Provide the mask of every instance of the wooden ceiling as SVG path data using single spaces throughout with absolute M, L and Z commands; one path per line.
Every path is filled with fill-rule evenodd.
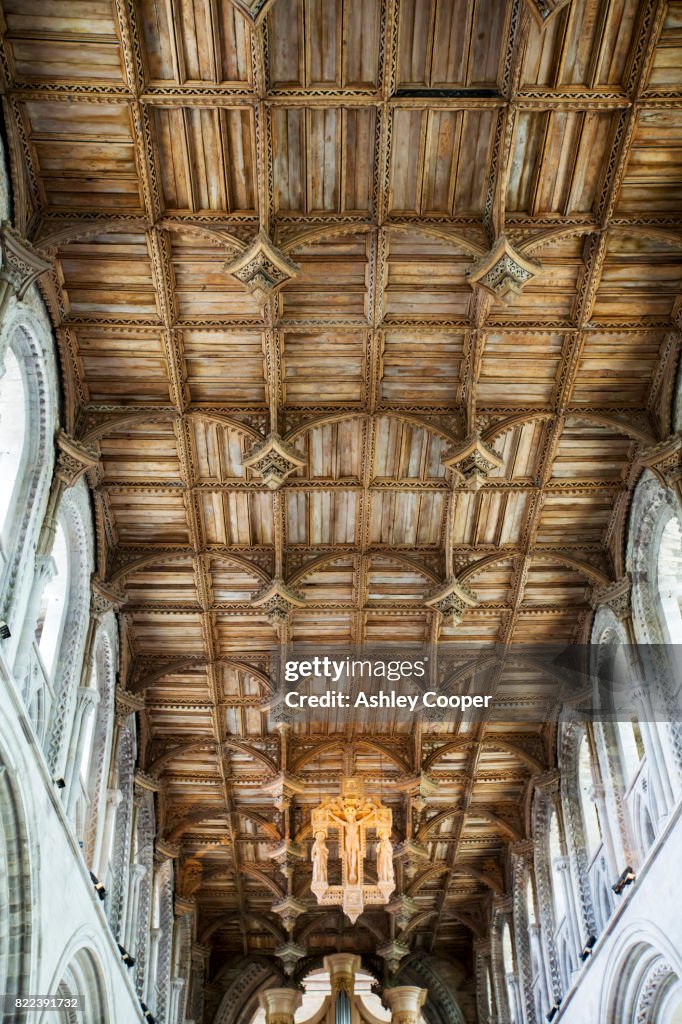
M 586 638 L 592 588 L 622 575 L 625 516 L 642 449 L 667 435 L 682 303 L 682 3 L 653 0 L 274 0 L 3 0 L 1 68 L 17 227 L 58 260 L 43 288 L 60 343 L 67 428 L 102 454 L 93 478 L 100 577 L 126 588 L 121 615 L 125 682 L 145 695 L 143 767 L 159 779 L 161 828 L 179 847 L 181 890 L 197 899 L 200 935 L 215 949 L 214 972 L 230 952 L 271 952 L 285 937 L 271 907 L 287 886 L 268 854 L 286 825 L 262 787 L 282 768 L 281 738 L 267 727 L 267 652 L 279 634 L 252 596 L 277 577 L 293 585 L 305 602 L 281 628 L 292 639 L 342 643 L 393 639 L 512 644 Z M 350 730 L 333 720 L 295 728 L 288 767 L 307 784 L 291 811 L 291 830 L 307 854 L 309 807 L 335 790 L 345 763 L 382 789 L 403 838 L 410 821 L 429 851 L 428 871 L 399 883 L 419 906 L 406 937 L 414 950 L 443 950 L 469 964 L 472 936 L 482 934 L 490 894 L 503 891 L 505 845 L 525 834 L 522 801 L 530 776 L 551 767 L 551 733 L 540 726 L 481 724 L 452 746 L 457 725 L 365 722 Z M 367 912 L 354 929 L 310 903 L 306 860 L 295 870 L 293 891 L 311 904 L 294 933 L 312 955 L 345 944 L 370 953 L 390 931 L 384 911 Z M 297 270 L 263 305 L 228 270 L 261 230 Z M 467 277 L 502 235 L 538 271 L 506 305 Z M 442 463 L 450 449 L 476 430 L 503 460 L 477 492 L 461 485 Z M 289 440 L 303 461 L 276 492 L 242 462 L 246 452 L 272 431 Z M 455 628 L 424 603 L 428 591 L 454 575 L 464 578 L 478 600 Z M 435 787 L 423 805 L 404 788 L 425 766 Z

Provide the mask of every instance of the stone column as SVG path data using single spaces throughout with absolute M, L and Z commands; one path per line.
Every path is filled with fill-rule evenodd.
M 80 767 L 83 755 L 88 719 L 100 701 L 99 692 L 88 686 L 79 686 L 77 693 L 76 708 L 65 769 L 65 774 L 67 801 L 67 816 L 72 817 L 79 794 L 79 785 Z
M 670 809 L 674 802 L 674 796 L 666 768 L 665 757 L 654 719 L 653 709 L 650 695 L 646 686 L 641 686 L 633 694 L 636 703 L 640 728 L 649 766 L 650 775 L 656 798 L 657 803 L 659 822 L 667 819 Z
M 391 1012 L 391 1024 L 419 1024 L 421 1007 L 425 1004 L 428 993 L 426 989 L 413 986 L 399 986 L 386 989 L 383 994 L 383 998 Z
M 341 991 L 345 992 L 348 998 L 352 1002 L 354 995 L 355 976 L 361 965 L 361 958 L 355 954 L 345 953 L 337 953 L 324 958 L 323 965 L 330 975 L 332 994 L 332 1001 L 335 1001 Z
M 178 1019 L 180 1004 L 180 999 L 183 988 L 185 984 L 185 979 L 179 976 L 172 976 L 170 986 L 170 992 L 169 1007 L 167 1017 L 168 1024 L 182 1024 Z
M 106 884 L 105 876 L 108 868 L 108 856 L 112 841 L 116 818 L 117 809 L 122 799 L 122 793 L 120 789 L 107 789 L 105 819 L 99 843 L 94 853 L 93 862 L 93 870 L 98 878 Z
M 33 579 L 25 612 L 14 663 L 14 675 L 24 691 L 24 701 L 28 707 L 30 703 L 31 696 L 27 682 L 35 637 L 35 632 L 43 593 L 46 586 L 54 577 L 57 571 L 55 562 L 51 555 L 36 555 L 34 562 Z
M 600 824 L 602 838 L 606 854 L 610 875 L 615 878 L 618 873 L 618 860 L 616 854 L 606 802 L 605 786 L 601 783 L 593 783 L 589 791 L 588 796 L 596 806 L 598 819 Z
M 273 988 L 260 993 L 259 998 L 261 1007 L 265 1010 L 266 1024 L 294 1024 L 295 1011 L 301 1006 L 302 996 L 298 990 L 286 988 Z
M 137 956 L 136 942 L 139 905 L 140 884 L 147 872 L 146 867 L 142 864 L 135 862 L 130 866 L 129 881 L 129 892 L 123 945 L 132 955 Z
M 156 981 L 158 954 L 158 949 L 162 933 L 162 929 L 158 927 L 150 929 L 150 940 L 148 966 L 147 975 L 145 985 L 145 1002 L 152 1005 L 156 1010 Z
M 561 878 L 561 883 L 563 887 L 570 939 L 571 949 L 577 953 L 582 947 L 582 941 L 578 921 L 570 869 L 569 856 L 562 856 L 555 859 L 554 865 Z

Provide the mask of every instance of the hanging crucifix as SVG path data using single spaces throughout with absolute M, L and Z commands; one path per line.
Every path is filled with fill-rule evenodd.
M 311 823 L 314 840 L 311 855 L 313 872 L 311 888 L 320 905 L 340 905 L 353 923 L 362 912 L 365 904 L 380 905 L 387 903 L 395 888 L 392 845 L 391 841 L 392 811 L 376 799 L 365 796 L 363 783 L 356 778 L 345 778 L 342 782 L 342 796 L 324 801 L 312 811 Z M 342 869 L 342 882 L 340 886 L 329 886 L 327 872 L 329 852 L 326 842 L 330 831 L 337 831 Z M 368 831 L 375 832 L 377 839 L 377 884 L 364 885 L 364 865 Z

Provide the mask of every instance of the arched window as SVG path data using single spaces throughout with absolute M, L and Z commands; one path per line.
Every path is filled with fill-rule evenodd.
M 617 722 L 617 729 L 620 748 L 620 757 L 625 785 L 629 787 L 637 774 L 644 756 L 644 748 L 640 726 L 635 715 L 630 720 Z
M 25 390 L 25 383 L 19 362 L 11 347 L 5 354 L 5 371 L 0 380 L 0 541 L 4 550 L 6 548 L 8 532 L 21 480 L 21 467 L 26 445 L 27 427 L 27 406 Z
M 677 516 L 671 516 L 664 528 L 661 537 L 657 562 L 657 577 L 658 591 L 665 625 L 671 643 L 682 643 L 682 530 Z
M 558 927 L 566 915 L 566 906 L 565 893 L 560 871 L 560 865 L 563 861 L 557 813 L 553 810 L 550 822 L 549 833 L 549 854 L 551 870 L 553 899 L 555 918 L 555 923 Z
M 69 559 L 66 534 L 62 522 L 58 521 L 52 555 L 55 567 L 55 572 L 53 577 L 43 590 L 40 609 L 36 626 L 35 636 L 43 665 L 49 678 L 54 677 L 56 658 L 60 644 L 64 624 L 69 584 Z
M 593 780 L 591 758 L 587 736 L 583 736 L 581 740 L 578 758 L 578 787 L 583 817 L 585 842 L 588 859 L 592 858 L 600 845 L 602 840 L 600 823 L 596 806 L 592 797 L 593 785 Z

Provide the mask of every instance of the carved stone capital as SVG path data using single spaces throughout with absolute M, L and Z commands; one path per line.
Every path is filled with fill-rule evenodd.
M 298 990 L 286 988 L 273 988 L 259 994 L 260 1005 L 265 1010 L 266 1024 L 294 1024 L 294 1016 L 296 1011 L 302 1003 L 302 994 Z
M 234 261 L 225 264 L 224 269 L 243 285 L 253 296 L 259 304 L 263 305 L 286 283 L 298 275 L 300 268 L 283 254 L 271 241 L 262 229 L 249 248 Z
M 425 598 L 425 604 L 429 607 L 433 608 L 443 617 L 449 619 L 453 626 L 459 625 L 465 613 L 469 609 L 478 605 L 478 600 L 474 594 L 455 577 L 453 576 L 428 593 Z
M 542 269 L 539 264 L 527 259 L 515 249 L 505 235 L 500 235 L 491 250 L 472 267 L 467 276 L 468 282 L 472 287 L 479 286 L 505 304 L 510 302 L 521 294 L 523 289 Z
M 295 448 L 283 439 L 275 432 L 271 432 L 263 441 L 256 444 L 246 454 L 243 460 L 243 466 L 249 469 L 262 478 L 267 487 L 271 490 L 278 490 L 290 474 L 296 470 L 305 466 L 305 460 Z
M 391 1024 L 418 1024 L 420 1017 L 420 1012 L 426 1001 L 428 991 L 425 989 L 414 986 L 398 986 L 384 990 L 384 1001 L 391 1012 Z
M 361 966 L 361 959 L 358 955 L 349 953 L 336 953 L 323 958 L 323 965 L 330 975 L 332 991 L 332 998 L 335 999 L 341 991 L 345 992 L 349 1000 L 352 1001 L 354 994 L 355 975 Z
M 492 471 L 501 468 L 503 464 L 503 458 L 481 438 L 480 432 L 476 430 L 469 434 L 464 441 L 445 452 L 441 460 L 444 466 L 454 471 L 456 481 L 473 490 L 478 490 L 485 482 Z
M 510 844 L 510 848 L 512 855 L 524 859 L 532 858 L 534 853 L 534 843 L 532 839 L 524 839 L 526 840 L 515 841 Z
M 98 691 L 92 687 L 88 686 L 79 686 L 77 690 L 77 706 L 78 710 L 86 711 L 97 706 L 100 700 L 100 695 Z
M 71 437 L 64 430 L 59 430 L 56 437 L 57 453 L 57 460 L 55 472 L 55 476 L 59 479 L 68 487 L 73 486 L 89 470 L 95 467 L 99 462 L 99 453 L 94 450 L 83 445 Z

